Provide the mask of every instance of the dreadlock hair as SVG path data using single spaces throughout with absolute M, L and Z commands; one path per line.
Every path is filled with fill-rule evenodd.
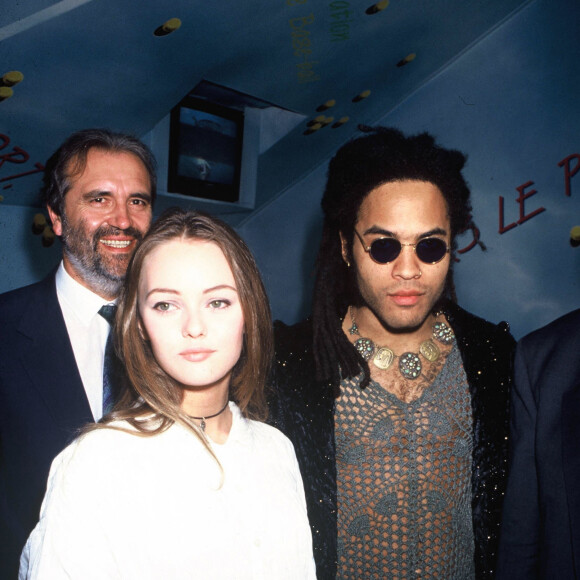
M 430 182 L 437 186 L 445 199 L 450 220 L 452 257 L 456 246 L 455 237 L 461 232 L 475 228 L 471 215 L 470 190 L 461 173 L 467 157 L 458 151 L 445 149 L 437 145 L 429 133 L 407 136 L 394 128 L 358 126 L 366 135 L 353 139 L 340 148 L 329 164 L 326 187 L 321 203 L 324 215 L 323 233 L 315 268 L 316 272 L 313 306 L 314 352 L 317 379 L 331 381 L 337 388 L 341 377 L 353 377 L 364 371 L 361 387 L 365 387 L 370 379 L 368 364 L 351 345 L 342 332 L 342 319 L 349 305 L 361 302 L 354 274 L 342 258 L 339 232 L 347 239 L 350 254 L 352 250 L 354 228 L 362 202 L 371 191 L 386 183 L 403 180 L 414 180 Z M 456 299 L 450 266 L 444 293 L 447 298 Z

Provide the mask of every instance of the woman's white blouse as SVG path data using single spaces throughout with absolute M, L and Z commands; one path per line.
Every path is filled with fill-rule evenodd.
M 142 437 L 110 429 L 93 430 L 67 447 L 53 462 L 39 522 L 29 538 L 21 558 L 20 579 L 151 579 L 302 579 L 315 578 L 310 528 L 307 519 L 303 486 L 292 444 L 281 432 L 265 424 L 244 419 L 236 406 L 230 402 L 233 418 L 232 428 L 226 444 L 212 445 L 223 467 L 224 479 L 220 488 L 221 473 L 215 461 L 192 433 L 176 424 L 158 436 Z

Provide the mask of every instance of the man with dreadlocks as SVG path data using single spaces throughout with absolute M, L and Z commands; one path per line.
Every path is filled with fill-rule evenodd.
M 505 322 L 496 326 L 456 306 L 451 270 L 458 233 L 475 227 L 471 219 L 470 192 L 461 172 L 466 159 L 462 153 L 440 147 L 428 133 L 407 137 L 395 129 L 361 128 L 367 134 L 344 145 L 331 161 L 322 206 L 325 218 L 317 266 L 312 318 L 291 327 L 276 323 L 277 359 L 272 381 L 271 421 L 293 440 L 304 479 L 319 578 L 493 578 L 507 459 L 508 397 L 514 341 Z

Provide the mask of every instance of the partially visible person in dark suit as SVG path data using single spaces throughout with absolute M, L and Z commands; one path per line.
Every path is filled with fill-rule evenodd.
M 580 310 L 576 310 L 523 338 L 518 344 L 515 363 L 515 384 L 512 392 L 510 472 L 504 506 L 497 578 L 510 580 L 525 579 L 553 579 L 564 580 L 580 577 Z
M 112 383 L 104 379 L 105 350 L 111 323 L 105 318 L 120 291 L 131 256 L 150 226 L 156 188 L 155 161 L 149 149 L 134 137 L 101 129 L 89 129 L 72 134 L 48 161 L 45 172 L 43 194 L 54 231 L 62 240 L 63 256 L 60 267 L 41 282 L 3 294 L 0 300 L 0 579 L 17 578 L 20 551 L 37 520 L 51 462 L 85 423 L 99 420 L 113 400 Z

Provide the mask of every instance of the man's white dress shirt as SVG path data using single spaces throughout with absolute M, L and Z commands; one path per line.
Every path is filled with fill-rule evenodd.
M 61 262 L 56 274 L 56 287 L 58 300 L 61 308 L 76 361 L 94 419 L 96 422 L 102 417 L 103 391 L 103 370 L 105 346 L 110 329 L 110 325 L 98 312 L 101 307 L 108 302 L 79 283 L 68 274 Z

